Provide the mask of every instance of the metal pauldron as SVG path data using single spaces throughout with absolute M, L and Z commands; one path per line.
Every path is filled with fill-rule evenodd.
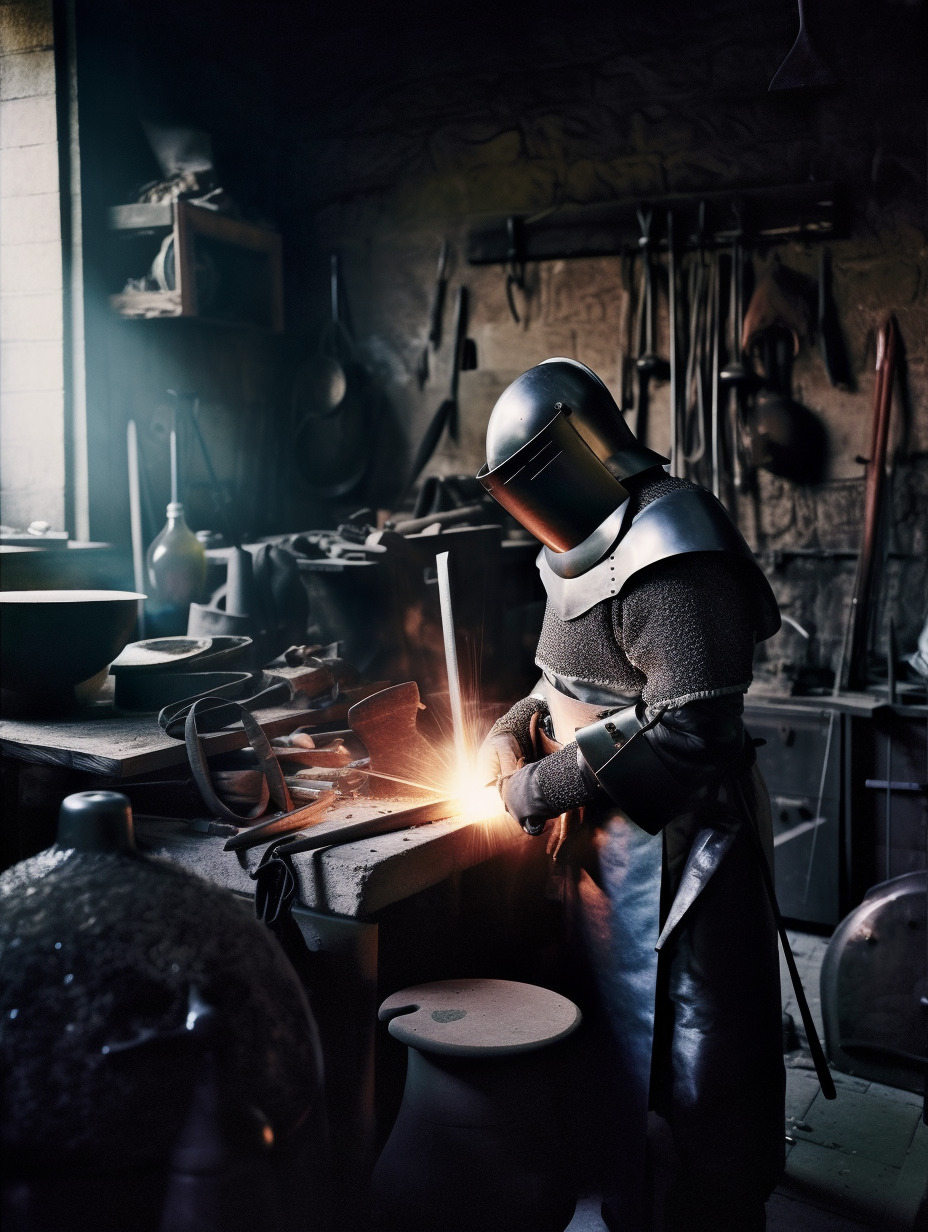
M 610 714 L 575 732 L 578 753 L 605 792 L 630 820 L 650 834 L 657 834 L 675 817 L 687 809 L 688 794 L 673 777 L 646 738 L 646 732 L 659 721 L 663 710 L 649 720 L 645 716 L 645 705 L 640 702 Z

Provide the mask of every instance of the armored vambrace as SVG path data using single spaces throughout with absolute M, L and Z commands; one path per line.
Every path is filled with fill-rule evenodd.
M 699 701 L 649 717 L 642 703 L 613 713 L 578 731 L 577 739 L 556 752 L 518 770 L 501 785 L 504 804 L 529 834 L 541 834 L 546 820 L 579 805 L 612 800 L 631 820 L 653 835 L 688 807 L 694 792 L 736 765 L 745 747 L 741 716 L 743 698 L 738 694 Z

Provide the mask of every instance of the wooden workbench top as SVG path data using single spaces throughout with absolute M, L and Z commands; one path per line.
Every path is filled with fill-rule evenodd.
M 116 710 L 112 700 L 112 676 L 108 688 L 97 700 L 71 715 L 58 718 L 0 719 L 0 752 L 22 761 L 66 767 L 118 779 L 130 777 L 186 762 L 185 741 L 169 737 L 158 726 L 157 713 L 133 713 Z M 343 704 L 324 711 L 274 707 L 254 712 L 267 735 L 271 737 L 287 733 L 305 725 L 344 720 L 346 711 Z M 210 755 L 244 748 L 249 742 L 239 723 L 224 730 L 201 736 L 206 755 Z

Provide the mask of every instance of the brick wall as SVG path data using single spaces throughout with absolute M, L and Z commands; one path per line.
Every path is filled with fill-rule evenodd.
M 0 519 L 7 525 L 23 527 L 41 518 L 60 530 L 65 524 L 65 418 L 61 214 L 59 194 L 59 161 L 51 0 L 27 0 L 19 3 L 0 3 L 0 400 Z

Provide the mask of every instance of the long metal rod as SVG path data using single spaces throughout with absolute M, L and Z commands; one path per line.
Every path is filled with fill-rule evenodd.
M 137 592 L 144 594 L 144 546 L 140 492 L 137 426 L 134 420 L 130 419 L 127 425 L 128 480 L 129 484 L 130 529 L 133 565 L 134 583 Z M 139 599 L 137 605 L 137 630 L 139 639 L 145 639 L 145 599 Z
M 677 299 L 677 271 L 673 211 L 667 211 L 668 277 L 668 294 L 670 373 L 670 420 L 669 425 L 670 447 L 670 474 L 677 477 L 680 473 L 679 458 L 679 441 L 678 408 L 679 398 L 677 317 L 678 312 Z
M 455 752 L 459 770 L 464 770 L 468 763 L 467 743 L 465 733 L 463 701 L 455 635 L 450 570 L 450 551 L 437 554 L 436 559 L 441 618 L 449 692 L 449 696 Z
M 719 500 L 721 495 L 720 470 L 721 466 L 719 399 L 720 297 L 720 269 L 717 255 L 714 255 L 712 269 L 712 315 L 713 321 L 711 333 L 712 345 L 711 388 L 711 484 L 713 495 Z
M 875 570 L 878 539 L 881 529 L 888 533 L 889 527 L 880 526 L 886 515 L 883 493 L 885 478 L 885 465 L 893 398 L 897 341 L 897 328 L 894 318 L 888 317 L 880 328 L 877 337 L 876 369 L 871 443 L 865 478 L 863 532 L 852 604 L 853 619 L 848 660 L 848 685 L 852 688 L 863 688 L 867 682 L 868 670 L 867 657 L 871 610 L 871 600 L 878 597 L 878 587 L 875 583 Z

